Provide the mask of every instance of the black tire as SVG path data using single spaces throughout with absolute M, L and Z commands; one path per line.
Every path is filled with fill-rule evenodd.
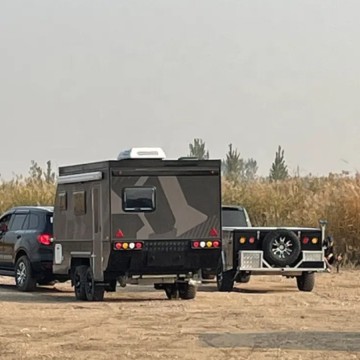
M 80 265 L 75 268 L 73 281 L 74 285 L 74 290 L 76 299 L 79 300 L 83 301 L 87 300 L 85 287 L 86 277 L 86 272 L 89 266 L 85 265 Z
M 203 280 L 211 280 L 215 279 L 215 275 L 214 274 L 210 274 L 203 271 L 202 270 L 202 274 L 201 275 Z
M 104 286 L 97 285 L 94 279 L 93 273 L 91 268 L 89 267 L 88 266 L 85 275 L 85 289 L 86 297 L 88 301 L 103 301 L 105 289 Z
M 267 262 L 271 265 L 282 267 L 293 265 L 298 259 L 300 255 L 301 251 L 301 244 L 299 239 L 294 232 L 284 229 L 279 230 L 271 231 L 265 237 L 263 241 L 263 247 L 264 257 Z
M 26 292 L 33 291 L 36 287 L 36 280 L 33 275 L 31 265 L 29 259 L 24 255 L 19 258 L 16 262 L 15 267 L 15 280 L 17 289 L 21 291 Z
M 105 287 L 105 291 L 110 292 L 116 292 L 116 290 L 117 280 L 110 280 L 108 285 L 106 286 Z
M 170 285 L 164 285 L 164 289 L 167 297 L 169 300 L 174 300 L 179 298 L 179 292 L 178 287 L 174 284 Z
M 179 297 L 184 300 L 188 300 L 193 299 L 196 297 L 197 289 L 198 288 L 194 285 L 186 283 L 187 284 L 183 284 L 179 285 Z
M 236 273 L 232 270 L 227 271 L 223 272 L 222 269 L 222 262 L 220 261 L 217 271 L 216 279 L 218 292 L 219 291 L 224 292 L 230 292 L 233 290 L 234 284 L 235 278 L 234 280 L 235 274 Z
M 309 292 L 310 292 L 313 290 L 315 283 L 315 273 L 302 273 L 302 275 L 301 276 L 297 276 L 296 281 L 297 279 L 297 286 L 300 291 Z
M 248 283 L 250 280 L 251 274 L 245 273 L 241 273 L 241 272 L 237 275 L 236 280 L 236 282 L 243 283 Z

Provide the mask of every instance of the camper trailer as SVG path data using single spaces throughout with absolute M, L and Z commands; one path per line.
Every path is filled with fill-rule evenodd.
M 117 285 L 136 284 L 151 284 L 157 289 L 164 290 L 168 298 L 193 299 L 196 294 L 197 286 L 202 269 L 216 267 L 219 261 L 221 250 L 221 199 L 220 160 L 167 160 L 161 148 L 133 148 L 119 154 L 118 159 L 99 162 L 60 167 L 54 213 L 54 256 L 53 271 L 57 278 L 70 279 L 74 288 L 76 298 L 80 300 L 97 301 L 103 300 L 105 291 L 115 291 Z

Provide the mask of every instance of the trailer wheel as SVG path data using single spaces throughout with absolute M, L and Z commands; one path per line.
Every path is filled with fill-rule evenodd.
M 174 300 L 179 298 L 179 292 L 178 287 L 174 284 L 170 284 L 172 285 L 164 285 L 164 289 L 167 297 L 169 300 Z
M 103 301 L 105 289 L 104 286 L 97 285 L 94 280 L 92 269 L 88 266 L 86 272 L 85 277 L 85 289 L 86 297 L 88 301 Z
M 300 291 L 310 292 L 313 290 L 315 283 L 315 274 L 313 273 L 307 273 L 303 272 L 301 276 L 297 276 L 296 278 L 297 282 L 297 286 Z
M 217 283 L 217 287 L 218 291 L 225 292 L 231 292 L 233 289 L 235 278 L 234 280 L 235 274 L 236 273 L 232 270 L 227 271 L 223 272 L 222 267 L 222 261 L 220 261 L 217 271 L 216 279 Z
M 236 282 L 243 283 L 248 283 L 250 280 L 251 274 L 242 272 L 241 272 L 237 275 L 236 280 Z
M 76 266 L 74 273 L 74 279 L 73 277 L 74 286 L 74 290 L 76 299 L 79 300 L 83 301 L 87 300 L 85 286 L 86 277 L 86 273 L 88 266 L 84 265 L 79 265 L 81 266 Z
M 184 300 L 188 300 L 193 299 L 196 297 L 197 287 L 194 285 L 187 283 L 185 284 L 183 284 L 179 285 L 179 297 Z
M 286 266 L 291 265 L 297 260 L 301 252 L 301 244 L 299 239 L 294 232 L 284 229 L 272 231 L 267 234 L 264 239 L 263 244 L 264 257 L 268 264 L 282 267 Z

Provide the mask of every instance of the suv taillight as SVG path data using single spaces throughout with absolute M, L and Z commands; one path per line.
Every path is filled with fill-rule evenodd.
M 50 240 L 52 240 L 52 236 L 48 234 L 41 234 L 39 235 L 38 235 L 37 239 L 40 244 L 46 245 L 50 245 L 52 241 Z

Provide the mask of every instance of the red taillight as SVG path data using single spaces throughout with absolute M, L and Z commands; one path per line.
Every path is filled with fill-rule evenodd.
M 200 244 L 198 241 L 194 241 L 193 244 L 192 242 L 193 248 L 199 248 Z
M 218 236 L 218 230 L 216 228 L 212 228 L 209 233 L 210 236 L 214 237 Z
M 122 243 L 118 242 L 116 243 L 115 244 L 115 249 L 120 250 L 122 247 Z
M 143 246 L 144 245 L 140 242 L 137 242 L 135 245 L 136 249 L 141 249 Z
M 51 243 L 51 239 L 52 239 L 51 235 L 47 234 L 41 234 L 39 235 L 38 235 L 37 239 L 40 244 L 45 245 L 50 245 Z
M 213 244 L 214 247 L 217 248 L 220 246 L 220 242 L 218 241 L 214 241 Z
M 302 241 L 304 243 L 302 244 L 307 244 L 309 241 L 309 237 L 304 237 Z
M 255 242 L 255 238 L 254 237 L 250 237 L 249 239 L 249 243 L 253 244 Z

